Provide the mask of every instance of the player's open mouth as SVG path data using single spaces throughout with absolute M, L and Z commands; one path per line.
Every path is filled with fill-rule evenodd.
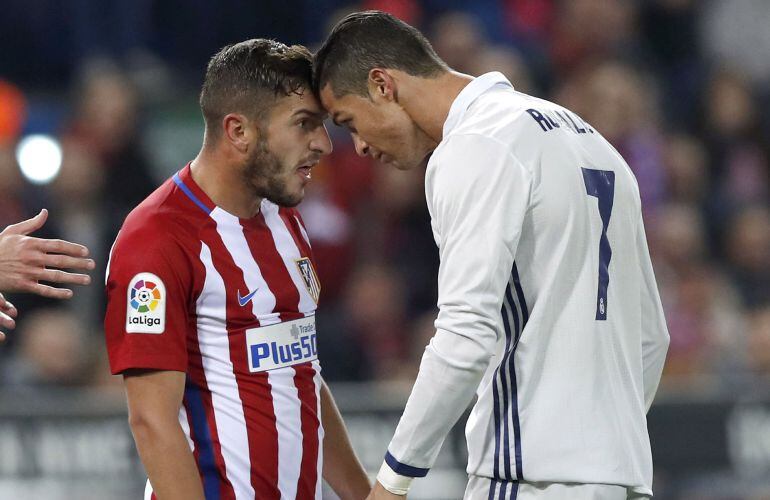
M 306 165 L 308 166 L 303 166 L 298 168 L 297 171 L 298 175 L 303 179 L 307 181 L 311 180 L 311 171 L 313 167 L 312 165 Z
M 320 158 L 314 155 L 307 159 L 307 161 L 301 164 L 297 167 L 296 171 L 298 176 L 306 183 L 310 181 L 311 177 L 311 172 L 313 168 L 320 162 Z

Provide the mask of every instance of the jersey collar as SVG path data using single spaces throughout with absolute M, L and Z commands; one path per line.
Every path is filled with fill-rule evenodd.
M 191 161 L 185 167 L 174 175 L 173 179 L 175 183 L 194 204 L 209 216 L 216 206 L 213 202 L 192 178 L 191 167 Z
M 494 87 L 508 87 L 514 89 L 512 85 L 502 73 L 498 72 L 489 72 L 473 79 L 458 95 L 453 102 L 451 106 L 446 120 L 443 127 L 443 137 L 445 138 L 455 127 L 459 123 L 468 107 L 481 95 Z

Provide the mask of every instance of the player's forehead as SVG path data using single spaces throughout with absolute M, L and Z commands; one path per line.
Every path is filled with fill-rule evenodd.
M 338 97 L 333 90 L 331 83 L 327 83 L 320 91 L 320 97 L 322 106 L 331 114 L 350 107 L 350 96 L 346 94 Z
M 352 94 L 345 94 L 341 96 L 337 96 L 331 88 L 331 84 L 327 84 L 320 92 L 321 103 L 322 105 L 336 124 L 354 117 L 360 119 L 366 118 L 365 114 L 361 114 L 366 111 L 363 106 L 365 99 Z
M 286 96 L 282 96 L 278 98 L 274 105 L 271 113 L 274 117 L 279 116 L 289 116 L 301 114 L 307 114 L 322 117 L 326 116 L 326 111 L 322 106 L 318 98 L 309 90 L 302 90 L 297 93 L 292 93 Z

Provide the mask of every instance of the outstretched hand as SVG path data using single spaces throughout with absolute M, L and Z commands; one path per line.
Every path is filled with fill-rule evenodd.
M 73 293 L 71 289 L 54 287 L 40 283 L 40 281 L 72 285 L 88 285 L 91 280 L 89 275 L 64 271 L 64 269 L 75 270 L 92 270 L 95 266 L 94 260 L 87 258 L 89 251 L 85 246 L 61 240 L 44 239 L 28 236 L 43 226 L 48 216 L 47 210 L 43 209 L 37 216 L 5 228 L 0 234 L 0 290 L 7 292 L 18 292 L 33 293 L 47 298 L 64 299 L 70 298 Z M 5 322 L 1 320 L 0 325 L 5 326 Z

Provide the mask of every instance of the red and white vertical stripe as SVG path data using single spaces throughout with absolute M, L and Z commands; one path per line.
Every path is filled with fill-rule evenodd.
M 243 327 L 231 320 L 244 314 L 237 298 L 256 290 L 250 303 L 251 325 L 264 326 L 287 320 L 279 311 L 297 311 L 296 315 L 313 315 L 316 305 L 305 284 L 295 261 L 308 253 L 298 246 L 307 242 L 297 238 L 275 204 L 263 202 L 264 227 L 246 227 L 242 221 L 217 207 L 209 215 L 216 223 L 215 229 L 205 230 L 199 258 L 205 273 L 203 289 L 196 304 L 197 334 L 201 370 L 199 383 L 214 444 L 215 460 L 227 477 L 220 488 L 221 497 L 238 499 L 273 498 L 321 499 L 322 446 L 323 430 L 320 424 L 320 365 L 317 361 L 260 373 L 249 373 Z M 194 449 L 193 433 L 188 422 L 182 424 Z M 189 420 L 183 407 L 179 419 Z

